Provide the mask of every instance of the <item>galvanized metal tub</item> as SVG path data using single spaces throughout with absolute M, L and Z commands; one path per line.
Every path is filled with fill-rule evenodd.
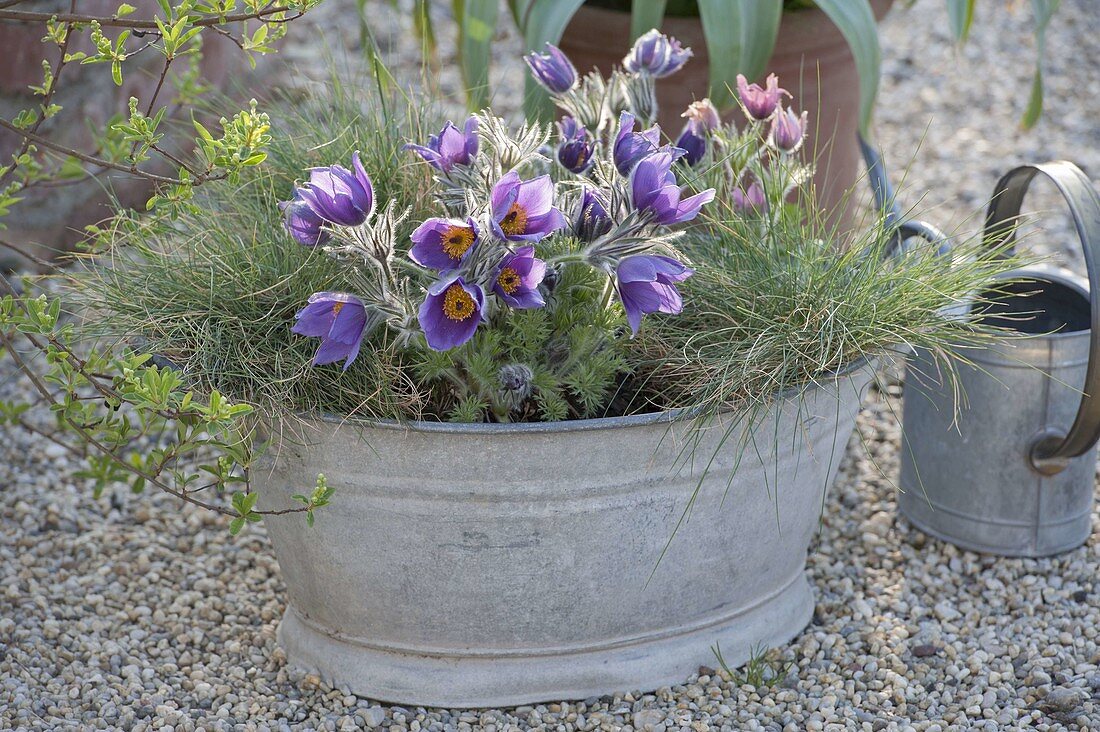
M 783 644 L 806 627 L 815 605 L 804 571 L 806 553 L 872 371 L 863 363 L 799 394 L 784 394 L 750 426 L 745 414 L 732 414 L 696 432 L 684 414 L 670 413 L 555 423 L 506 425 L 382 424 L 313 420 L 304 434 L 276 445 L 274 463 L 260 480 L 262 506 L 285 507 L 322 473 L 337 490 L 334 505 L 320 511 L 313 529 L 298 515 L 269 517 L 266 523 L 288 589 L 289 603 L 277 635 L 291 662 L 370 698 L 410 705 L 480 707 L 588 697 L 626 690 L 649 690 L 682 681 L 702 664 L 714 664 L 717 646 L 731 665 L 745 662 L 753 646 Z

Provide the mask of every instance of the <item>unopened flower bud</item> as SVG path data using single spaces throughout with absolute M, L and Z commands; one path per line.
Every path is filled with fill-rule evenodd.
M 519 405 L 531 395 L 533 388 L 533 370 L 525 364 L 514 363 L 502 366 L 498 373 L 498 380 L 501 388 L 502 394 L 514 407 Z
M 771 131 L 771 140 L 774 146 L 782 152 L 791 153 L 796 152 L 802 145 L 805 135 L 808 122 L 808 113 L 803 111 L 800 117 L 794 110 L 780 108 L 772 122 Z
M 721 126 L 721 119 L 718 110 L 708 98 L 691 103 L 681 116 L 690 122 L 694 122 L 701 132 L 709 133 L 713 132 Z
M 529 67 L 536 82 L 553 94 L 562 94 L 570 90 L 576 85 L 578 78 L 577 71 L 566 55 L 556 46 L 546 42 L 546 54 L 531 52 L 523 57 Z

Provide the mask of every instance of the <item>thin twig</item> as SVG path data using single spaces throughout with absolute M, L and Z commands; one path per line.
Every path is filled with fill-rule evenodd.
M 69 443 L 61 439 L 55 433 L 50 433 L 37 427 L 20 416 L 16 421 L 16 425 L 27 431 L 37 435 L 51 442 L 60 446 L 68 451 L 72 454 L 82 459 L 87 457 L 87 453 L 75 447 Z
M 12 178 L 19 167 L 19 161 L 28 150 L 31 144 L 31 136 L 36 134 L 46 120 L 46 112 L 50 107 L 57 88 L 59 78 L 67 63 L 66 58 L 73 30 L 73 24 L 65 24 L 64 37 L 60 47 L 60 55 L 57 68 L 53 70 L 49 85 L 45 92 L 41 106 L 42 113 L 26 133 L 19 132 L 23 137 L 20 147 L 12 156 L 12 164 L 0 177 L 0 186 Z M 70 12 L 75 12 L 76 0 L 70 0 Z
M 4 20 L 45 23 L 50 21 L 78 23 L 88 23 L 97 22 L 102 27 L 114 27 L 134 30 L 159 29 L 157 23 L 153 20 L 132 19 L 113 16 L 96 16 L 76 14 L 75 12 L 57 14 L 0 9 L 0 21 Z M 289 11 L 289 7 L 281 5 L 254 12 L 204 18 L 192 21 L 191 25 L 203 28 L 256 19 L 263 20 L 268 16 Z
M 60 153 L 69 155 L 85 162 L 109 169 L 130 173 L 138 177 L 155 182 L 171 185 L 178 185 L 182 183 L 181 179 L 154 174 L 141 169 L 135 164 L 126 165 L 85 154 L 77 150 L 56 143 L 48 139 L 19 128 L 0 117 L 0 126 L 26 138 L 32 142 Z M 193 184 L 223 179 L 226 174 L 208 175 L 204 174 L 189 183 Z
M 39 266 L 47 270 L 56 269 L 55 265 L 34 255 L 24 251 L 21 247 L 0 238 L 0 247 L 7 249 L 15 253 L 32 261 Z
M 81 425 L 61 412 L 59 412 L 64 420 L 83 440 L 123 469 L 165 492 L 189 503 L 227 516 L 236 517 L 237 513 L 222 507 L 195 499 L 184 492 L 170 486 L 157 477 L 144 471 L 121 458 L 110 448 L 99 441 Z M 37 391 L 53 406 L 60 406 L 38 375 L 27 363 L 16 349 L 9 335 L 0 330 L 0 340 L 4 341 L 7 351 L 18 367 L 28 378 Z
M 64 420 L 80 437 L 86 444 L 91 446 L 128 472 L 143 479 L 152 486 L 189 503 L 228 516 L 237 517 L 236 512 L 194 498 L 190 495 L 193 491 L 175 489 L 160 479 L 160 475 L 167 467 L 167 462 L 177 457 L 168 450 L 155 471 L 151 473 L 135 466 L 121 458 L 110 448 L 99 441 L 87 431 L 87 427 L 59 412 Z M 4 342 L 6 350 L 39 393 L 42 400 L 53 406 L 60 405 L 56 397 L 15 348 L 10 334 L 0 331 L 0 339 Z M 48 335 L 47 340 L 65 354 L 74 364 L 91 385 L 103 394 L 118 394 L 101 384 L 83 369 L 86 363 L 57 341 L 54 336 Z M 305 506 L 274 510 L 259 510 L 253 512 L 263 516 L 299 513 L 310 510 Z M 70 445 L 59 441 L 40 430 L 27 425 L 30 431 L 57 442 L 67 449 L 76 450 Z M 44 351 L 44 345 L 30 334 L 23 334 L 38 351 Z M 178 418 L 184 414 L 177 412 L 174 416 L 158 411 L 158 415 L 168 419 Z M 121 401 L 125 401 L 121 396 L 117 396 Z M 76 452 L 83 457 L 87 455 Z

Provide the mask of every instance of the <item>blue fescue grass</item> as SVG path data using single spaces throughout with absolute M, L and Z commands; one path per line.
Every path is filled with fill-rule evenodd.
M 346 374 L 336 367 L 310 368 L 315 342 L 290 334 L 294 314 L 314 291 L 355 289 L 346 268 L 323 254 L 292 243 L 283 231 L 276 202 L 287 199 L 307 168 L 346 160 L 359 149 L 381 203 L 394 199 L 413 208 L 402 237 L 424 218 L 436 214 L 428 168 L 400 149 L 403 143 L 439 129 L 442 120 L 424 100 L 370 82 L 347 86 L 334 77 L 323 90 L 303 91 L 274 100 L 274 140 L 266 165 L 239 184 L 203 187 L 190 210 L 173 219 L 163 215 L 125 216 L 116 221 L 107 251 L 87 260 L 87 269 L 75 277 L 75 290 L 89 314 L 88 332 L 122 338 L 139 337 L 141 345 L 176 362 L 199 389 L 216 390 L 272 416 L 301 411 L 400 419 L 480 418 L 484 411 L 463 408 L 430 368 L 431 357 L 415 361 L 380 330 Z M 928 246 L 900 256 L 887 256 L 888 236 L 873 224 L 842 246 L 810 203 L 786 208 L 766 232 L 719 200 L 677 244 L 697 273 L 680 286 L 685 304 L 683 315 L 647 317 L 639 338 L 615 347 L 609 363 L 622 364 L 613 389 L 592 388 L 605 401 L 597 405 L 591 393 L 555 409 L 527 412 L 523 419 L 610 415 L 692 406 L 707 414 L 733 407 L 761 407 L 779 392 L 805 386 L 852 363 L 902 345 L 940 351 L 982 344 L 991 332 L 957 316 L 958 309 L 1010 265 L 971 242 L 948 257 L 935 256 Z

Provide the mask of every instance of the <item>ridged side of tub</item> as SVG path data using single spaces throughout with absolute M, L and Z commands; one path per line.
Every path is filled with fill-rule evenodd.
M 263 506 L 286 507 L 294 493 L 307 493 L 320 471 L 337 490 L 334 505 L 319 511 L 312 529 L 296 514 L 266 521 L 290 596 L 278 636 L 291 661 L 371 698 L 410 705 L 480 707 L 585 697 L 679 683 L 702 664 L 713 664 L 716 643 L 733 665 L 745 661 L 752 646 L 783 644 L 806 626 L 814 604 L 804 573 L 805 554 L 856 415 L 871 369 L 864 367 L 787 398 L 749 423 L 741 414 L 701 429 L 666 415 L 520 426 L 371 425 L 319 420 L 277 448 L 271 471 L 260 476 Z

